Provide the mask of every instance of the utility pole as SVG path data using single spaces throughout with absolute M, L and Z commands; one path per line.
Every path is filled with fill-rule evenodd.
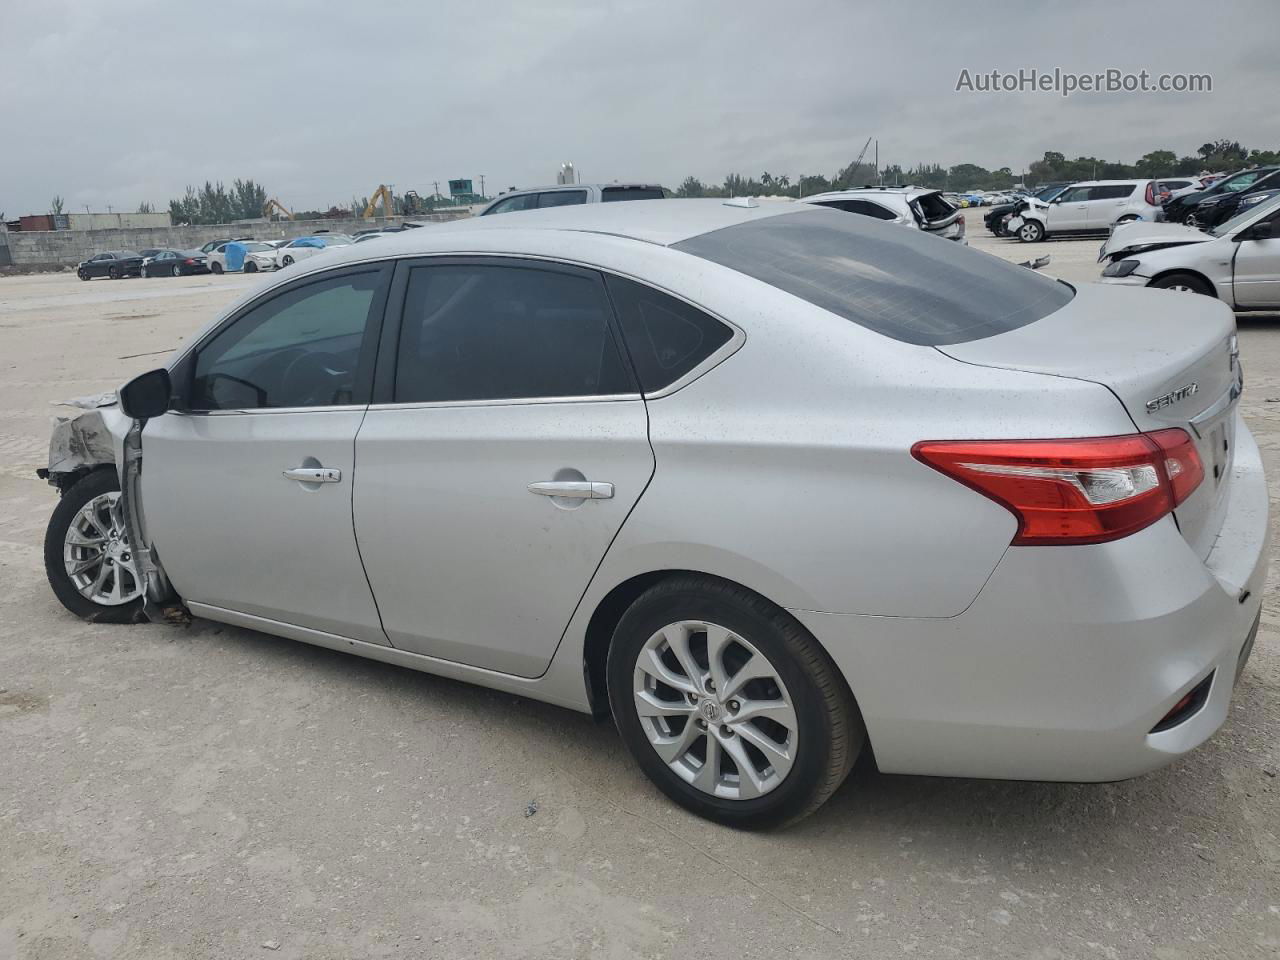
M 481 174 L 479 176 L 481 183 L 481 189 L 480 193 L 482 197 L 486 195 L 485 192 L 485 175 Z
M 438 185 L 438 181 L 433 181 L 433 196 L 439 199 L 440 195 Z
M 882 183 L 878 158 L 878 139 L 875 140 L 875 164 L 877 176 L 877 185 L 883 184 Z

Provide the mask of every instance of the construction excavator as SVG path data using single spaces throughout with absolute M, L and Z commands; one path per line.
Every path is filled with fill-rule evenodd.
M 263 207 L 262 215 L 269 220 L 277 216 L 282 219 L 294 220 L 294 214 L 290 211 L 276 198 L 272 198 L 267 200 Z
M 382 203 L 382 216 L 386 217 L 395 215 L 394 200 L 390 189 L 384 184 L 380 184 L 372 194 L 363 212 L 363 217 L 367 218 L 374 217 L 380 199 Z

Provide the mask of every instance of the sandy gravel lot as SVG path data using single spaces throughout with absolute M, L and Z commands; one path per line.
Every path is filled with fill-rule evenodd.
M 192 627 L 86 625 L 63 611 L 45 584 L 39 544 L 56 495 L 33 474 L 44 462 L 53 401 L 112 388 L 151 365 L 255 281 L 242 277 L 80 282 L 69 275 L 0 278 L 0 958 L 491 958 L 995 957 L 1193 960 L 1280 956 L 1280 602 L 1272 576 L 1256 650 L 1224 729 L 1205 747 L 1164 771 L 1117 785 L 1058 785 L 884 776 L 862 767 L 823 810 L 787 833 L 756 835 L 731 832 L 685 815 L 650 788 L 626 757 L 611 727 L 567 711 L 247 631 L 196 620 Z M 1242 355 L 1249 382 L 1243 407 L 1280 487 L 1280 319 L 1241 320 Z M 969 216 L 974 245 L 1017 260 L 1047 251 L 1051 272 L 1081 283 L 1095 279 L 1097 240 L 1022 246 L 985 237 L 979 216 Z

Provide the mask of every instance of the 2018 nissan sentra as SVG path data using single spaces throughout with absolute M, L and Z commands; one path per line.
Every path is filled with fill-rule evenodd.
M 635 761 L 665 794 L 698 814 L 745 828 L 785 823 L 811 812 L 834 792 L 864 749 L 889 773 L 1097 781 L 1137 776 L 1202 744 L 1222 723 L 1257 627 L 1266 565 L 1268 496 L 1258 450 L 1237 409 L 1241 378 L 1231 311 L 1206 297 L 1069 285 L 927 234 L 805 204 L 667 200 L 588 205 L 468 220 L 329 251 L 265 281 L 157 369 L 55 430 L 46 476 L 62 492 L 45 539 L 48 577 L 61 603 L 80 616 L 127 622 L 179 603 L 197 615 L 613 717 Z

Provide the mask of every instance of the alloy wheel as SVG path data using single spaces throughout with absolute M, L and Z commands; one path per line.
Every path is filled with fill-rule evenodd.
M 172 266 L 172 276 L 177 277 L 181 277 L 181 268 L 177 265 Z
M 640 724 L 655 752 L 675 774 L 702 792 L 724 799 L 747 800 L 765 795 L 781 785 L 794 764 L 799 737 L 798 720 L 792 699 L 776 667 L 747 639 L 718 624 L 699 621 L 680 621 L 659 629 L 641 648 L 633 674 L 633 700 Z
M 69 525 L 64 540 L 63 559 L 67 575 L 78 592 L 93 603 L 105 606 L 117 606 L 130 602 L 142 594 L 142 585 L 136 569 L 124 522 L 119 491 L 110 491 L 93 498 L 84 505 Z

